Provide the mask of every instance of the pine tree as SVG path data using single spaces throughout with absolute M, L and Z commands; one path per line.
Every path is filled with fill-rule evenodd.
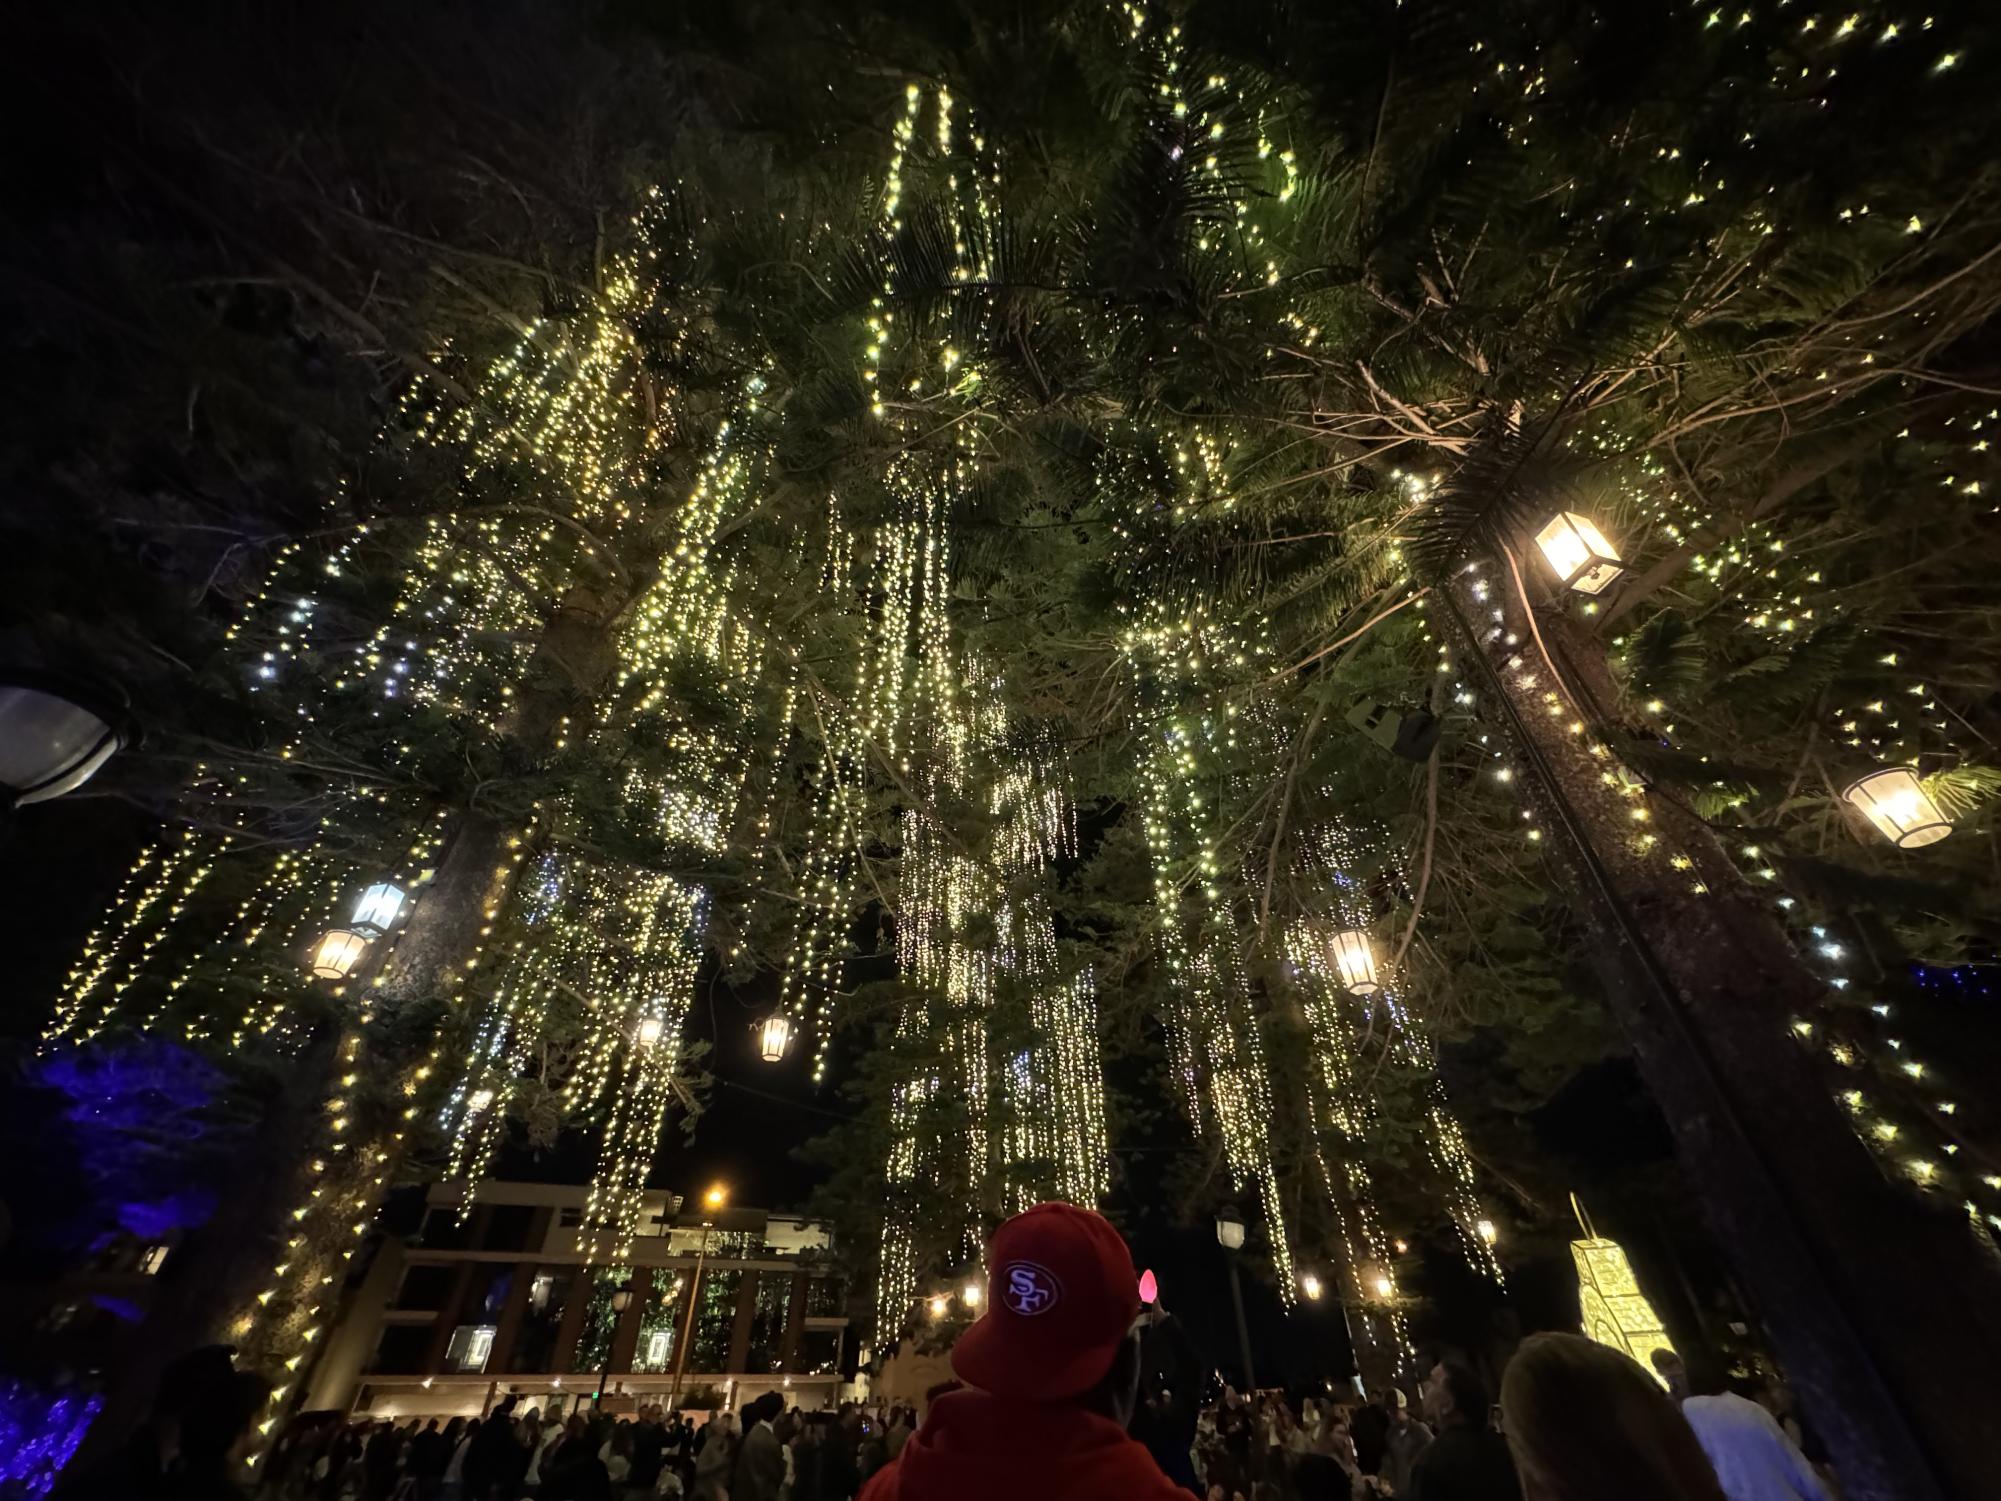
M 244 689 L 176 792 L 184 821 L 146 861 L 59 1013 L 61 1036 L 163 1024 L 218 1045 L 326 1048 L 335 1081 L 296 1246 L 248 1326 L 274 1362 L 304 1369 L 353 1237 L 430 1118 L 454 1172 L 476 1176 L 520 1112 L 605 1122 L 587 1229 L 616 1258 L 668 1112 L 685 1099 L 679 1027 L 698 972 L 761 982 L 821 1059 L 837 1027 L 875 1036 L 859 1142 L 887 1181 L 864 1223 L 885 1340 L 1025 1196 L 1097 1191 L 1111 1137 L 1171 1103 L 1214 1150 L 1184 1202 L 1250 1194 L 1279 1286 L 1318 1264 L 1371 1329 L 1365 1360 L 1408 1358 L 1382 1216 L 1428 1213 L 1494 1271 L 1473 1156 L 1439 1084 L 1434 1038 L 1502 1037 L 1525 1087 L 1611 1044 L 1581 995 L 1598 990 L 1678 1136 L 1686 1169 L 1860 1495 L 1966 1488 L 1978 1464 L 1977 1329 L 1992 1316 L 1992 1124 L 1879 1008 L 1898 954 L 1949 964 L 1988 953 L 1981 852 L 1993 665 L 1984 607 L 1994 204 L 1971 36 L 1882 18 L 1359 3 L 1301 15 L 1279 7 L 1011 11 L 768 6 L 631 33 L 631 80 L 671 55 L 684 107 L 645 197 L 502 331 L 422 318 L 371 456 L 338 466 L 330 517 L 293 521 L 215 653 Z M 275 962 L 368 879 L 410 882 L 411 915 L 323 1011 Z M 1961 836 L 1922 857 L 1867 845 L 1838 794 L 1854 770 L 1916 758 Z M 1617 536 L 1625 581 L 1594 599 L 1552 585 L 1534 537 L 1560 511 Z M 1099 1054 L 1160 1058 L 1162 1100 L 1103 1100 Z M 858 918 L 885 935 L 873 965 L 847 962 Z M 1355 933 L 1375 973 L 1339 964 L 1335 935 Z M 1875 955 L 1874 976 L 1829 970 L 1852 945 Z

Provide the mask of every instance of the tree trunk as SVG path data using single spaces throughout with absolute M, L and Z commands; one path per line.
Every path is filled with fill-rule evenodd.
M 1811 1055 L 1790 1035 L 1790 1020 L 1811 1010 L 1823 988 L 1705 825 L 1665 796 L 1629 791 L 1615 760 L 1620 732 L 1606 714 L 1618 696 L 1601 644 L 1559 607 L 1541 603 L 1531 616 L 1507 557 L 1499 565 L 1455 577 L 1445 601 L 1513 731 L 1523 792 L 1552 853 L 1568 874 L 1571 898 L 1596 935 L 1591 957 L 1650 1088 L 1672 1128 L 1682 1164 L 1777 1342 L 1790 1380 L 1827 1438 L 1849 1498 L 1973 1497 L 1988 1492 L 2001 1442 L 2001 1404 L 1994 1401 L 1993 1352 L 2001 1349 L 2001 1265 L 1969 1231 L 1962 1211 L 1891 1180 L 1856 1134 Z
M 270 1108 L 231 1165 L 232 1172 L 220 1189 L 214 1214 L 172 1251 L 147 1315 L 124 1341 L 117 1369 L 109 1373 L 103 1392 L 104 1404 L 71 1464 L 81 1471 L 114 1451 L 150 1413 L 166 1366 L 191 1350 L 213 1343 L 235 1343 L 245 1331 L 234 1326 L 251 1291 L 267 1279 L 279 1241 L 276 1212 L 319 1125 L 316 1107 L 334 1054 L 332 1029 L 324 1028 L 304 1046 L 289 1071 L 271 1083 Z

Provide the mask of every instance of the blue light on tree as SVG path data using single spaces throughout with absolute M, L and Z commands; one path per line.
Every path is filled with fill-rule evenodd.
M 0 1382 L 0 1499 L 31 1498 L 47 1495 L 60 1471 L 74 1453 L 102 1404 L 96 1396 L 72 1392 L 56 1395 L 20 1382 Z

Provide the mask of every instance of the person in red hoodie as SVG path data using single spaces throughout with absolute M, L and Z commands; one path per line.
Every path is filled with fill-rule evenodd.
M 951 1354 L 952 1368 L 968 1387 L 939 1397 L 898 1456 L 864 1487 L 859 1501 L 1105 1501 L 1190 1501 L 1125 1430 L 1137 1403 L 1141 1367 L 1138 1335 L 1141 1306 L 1131 1253 L 1119 1233 L 1100 1215 L 1065 1203 L 1044 1203 L 1015 1217 L 998 1228 L 989 1245 L 987 1312 L 961 1335 Z

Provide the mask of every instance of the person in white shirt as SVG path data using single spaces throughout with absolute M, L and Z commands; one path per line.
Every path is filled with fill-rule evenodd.
M 1729 1501 L 1832 1501 L 1828 1490 L 1800 1450 L 1764 1406 L 1731 1393 L 1693 1394 L 1685 1364 L 1672 1350 L 1655 1350 L 1650 1358 L 1703 1448 Z
M 565 1425 L 552 1408 L 544 1420 L 534 1443 L 529 1464 L 523 1480 L 524 1486 L 531 1488 L 538 1486 L 542 1482 L 541 1466 L 563 1434 Z

